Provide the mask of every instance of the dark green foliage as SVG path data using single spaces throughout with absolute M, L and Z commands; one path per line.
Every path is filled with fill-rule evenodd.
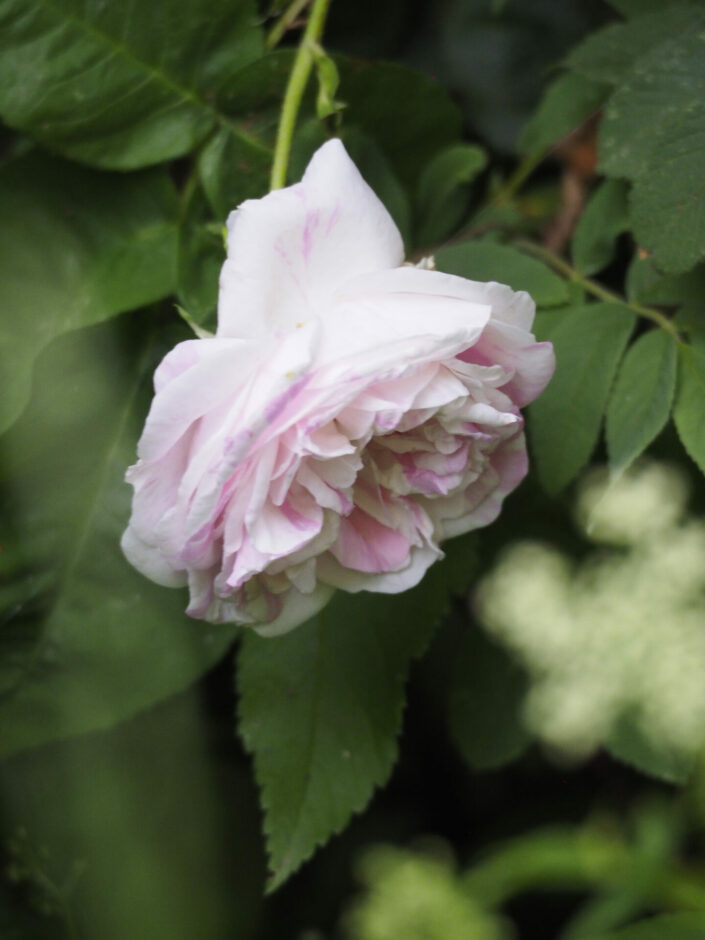
M 584 760 L 545 749 L 528 725 L 532 679 L 481 622 L 477 588 L 505 549 L 522 540 L 549 542 L 571 560 L 600 556 L 574 527 L 571 485 L 592 464 L 607 464 L 613 482 L 651 456 L 681 468 L 693 485 L 692 515 L 679 530 L 698 535 L 705 465 L 705 6 L 696 0 L 536 0 L 447 0 L 443 3 L 336 0 L 296 125 L 287 179 L 294 184 L 321 143 L 337 135 L 399 226 L 411 262 L 433 254 L 439 271 L 528 291 L 537 305 L 536 336 L 555 344 L 557 374 L 527 414 L 531 475 L 491 527 L 442 545 L 447 555 L 416 588 L 400 596 L 339 593 L 321 613 L 287 635 L 270 640 L 242 633 L 233 692 L 231 650 L 240 628 L 192 621 L 184 615 L 185 593 L 156 586 L 129 567 L 118 545 L 129 514 L 130 491 L 124 480 L 149 403 L 153 368 L 175 343 L 196 333 L 215 330 L 225 221 L 238 204 L 266 195 L 281 108 L 306 10 L 273 50 L 266 33 L 287 4 L 234 0 L 0 0 L 0 650 L 0 797 L 7 878 L 0 881 L 0 936 L 19 940 L 75 939 L 254 940 L 340 936 L 359 848 L 384 841 L 413 846 L 420 835 L 455 893 L 477 905 L 481 918 L 459 934 L 489 940 L 511 936 L 590 940 L 688 940 L 705 937 L 702 865 L 703 788 L 698 758 L 644 734 L 650 716 L 623 713 Z M 586 151 L 575 205 L 569 190 L 575 141 Z M 252 769 L 260 790 L 266 846 L 260 837 Z M 520 895 L 514 931 L 500 908 Z M 262 905 L 267 854 L 274 897 Z M 364 888 L 371 897 L 379 887 L 369 864 Z M 390 926 L 384 940 L 407 940 L 404 931 Z M 558 240 L 554 223 L 576 210 Z M 403 910 L 425 899 L 413 890 Z
M 550 332 L 549 338 L 553 342 L 557 361 L 556 372 L 545 394 L 530 407 L 530 438 L 540 479 L 550 493 L 557 493 L 572 481 L 589 460 L 598 440 L 604 412 L 620 359 L 635 325 L 636 318 L 628 308 L 613 304 L 602 303 L 571 309 Z

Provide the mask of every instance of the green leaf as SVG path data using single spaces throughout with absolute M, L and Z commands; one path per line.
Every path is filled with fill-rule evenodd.
M 705 256 L 705 12 L 701 6 L 678 4 L 601 32 L 573 53 L 570 63 L 588 76 L 599 72 L 619 86 L 606 106 L 599 137 L 600 167 L 606 174 L 635 180 L 631 200 L 631 215 L 635 236 L 642 246 L 653 253 L 656 264 L 667 272 L 685 272 Z
M 681 345 L 679 349 L 679 365 L 678 388 L 673 414 L 675 425 L 682 443 L 688 453 L 701 469 L 705 473 L 705 405 L 705 339 L 698 335 L 690 345 Z
M 603 415 L 616 370 L 637 319 L 628 308 L 616 304 L 600 303 L 578 308 L 565 315 L 551 332 L 557 363 L 555 375 L 542 395 L 529 408 L 529 433 L 539 478 L 548 493 L 557 493 L 571 482 L 588 461 L 598 440 Z
M 526 290 L 538 306 L 559 306 L 569 302 L 569 292 L 567 283 L 539 261 L 528 257 L 514 248 L 483 241 L 468 241 L 439 250 L 435 255 L 437 266 L 442 271 L 481 281 L 496 281 L 507 284 L 516 290 Z
M 565 63 L 580 74 L 594 81 L 617 85 L 627 77 L 635 62 L 676 32 L 681 31 L 692 19 L 694 8 L 686 3 L 677 3 L 667 9 L 659 2 L 658 11 L 642 16 L 633 21 L 610 25 L 592 34 L 569 54 Z
M 319 120 L 323 120 L 335 114 L 346 107 L 345 103 L 339 101 L 335 98 L 340 82 L 340 78 L 337 66 L 333 59 L 328 56 L 320 45 L 316 44 L 313 48 L 313 53 L 318 82 L 318 91 L 316 101 L 316 112 Z
M 230 212 L 246 199 L 263 197 L 268 191 L 272 156 L 271 148 L 276 132 L 280 109 L 293 61 L 292 50 L 283 49 L 262 57 L 241 70 L 230 82 L 223 99 L 229 113 L 242 113 L 247 127 L 247 133 L 238 125 L 226 122 L 203 147 L 198 156 L 198 169 L 201 183 L 211 206 L 218 219 L 224 222 Z M 307 96 L 304 101 L 304 114 L 314 109 Z
M 504 650 L 487 637 L 477 626 L 464 622 L 460 642 L 453 650 L 450 685 L 447 692 L 446 705 L 450 734 L 460 754 L 473 770 L 487 770 L 499 768 L 519 756 L 528 745 L 530 737 L 521 720 L 520 710 L 527 687 L 525 676 L 517 665 Z
M 195 188 L 188 200 L 179 229 L 177 260 L 177 292 L 180 303 L 199 326 L 205 326 L 210 329 L 215 327 L 220 272 L 225 258 L 225 249 L 222 225 L 214 220 L 200 188 Z
M 0 310 L 0 371 L 4 377 L 0 408 L 0 430 L 6 428 L 22 410 L 29 392 L 32 363 L 42 348 L 60 333 L 97 322 L 166 296 L 174 289 L 176 246 L 176 196 L 165 172 L 150 171 L 125 177 L 86 170 L 36 152 L 0 167 L 0 278 L 3 284 L 3 301 Z
M 630 713 L 624 713 L 610 731 L 604 745 L 613 757 L 649 776 L 672 783 L 685 784 L 694 769 L 694 760 L 675 750 L 670 750 L 662 744 L 658 747 L 646 737 L 634 715 Z
M 697 110 L 685 104 L 694 112 L 668 128 L 659 136 L 656 148 L 644 171 L 635 181 L 631 195 L 632 222 L 635 236 L 639 243 L 652 252 L 656 263 L 666 272 L 678 273 L 688 271 L 705 257 L 705 104 Z M 701 41 L 700 56 L 705 56 L 705 42 Z M 705 79 L 700 88 L 705 94 Z
M 676 341 L 662 329 L 653 329 L 640 337 L 630 348 L 621 365 L 608 405 L 606 417 L 606 435 L 610 466 L 615 471 L 623 471 L 650 445 L 668 421 L 675 390 L 677 359 Z
M 3 650 L 17 649 L 21 663 L 11 684 L 5 682 L 0 701 L 0 755 L 69 735 L 110 726 L 190 684 L 222 656 L 233 638 L 233 626 L 198 625 L 184 615 L 185 592 L 158 587 L 131 568 L 120 552 L 119 539 L 129 516 L 130 490 L 123 480 L 126 466 L 134 460 L 140 418 L 145 414 L 156 350 L 153 335 L 134 334 L 144 315 L 61 336 L 40 356 L 34 397 L 22 419 L 2 439 L 2 515 L 11 521 L 26 568 L 26 577 L 37 573 L 49 580 L 32 610 L 14 609 L 0 626 Z
M 579 272 L 588 276 L 604 269 L 613 260 L 616 238 L 630 228 L 627 203 L 627 185 L 621 180 L 606 180 L 595 190 L 580 217 L 572 242 L 572 253 L 574 265 Z
M 204 146 L 199 158 L 199 172 L 202 185 L 216 218 L 224 222 L 231 211 L 237 208 L 246 199 L 259 198 L 267 194 L 271 155 L 266 149 L 253 147 L 251 143 L 228 129 L 222 129 Z
M 387 780 L 395 760 L 404 703 L 404 689 L 410 662 L 425 650 L 448 598 L 443 563 L 434 566 L 419 587 L 396 596 L 365 593 L 350 595 L 339 593 L 321 613 L 286 635 L 272 640 L 248 632 L 243 638 L 238 664 L 239 728 L 247 749 L 254 754 L 255 772 L 261 791 L 271 872 L 270 891 L 282 884 L 317 848 L 345 826 L 352 815 L 364 809 L 375 788 Z
M 149 3 L 123 3 L 118 0 L 0 0 L 0 16 L 3 26 L 0 44 L 0 114 L 6 123 L 23 131 L 73 159 L 108 168 L 133 169 L 187 153 L 218 125 L 238 126 L 228 116 L 234 110 L 224 93 L 236 72 L 261 54 L 262 40 L 253 0 L 155 0 Z
M 685 304 L 694 305 L 700 302 L 705 294 L 705 265 L 701 265 L 686 273 L 678 275 L 665 275 L 654 267 L 652 258 L 643 256 L 643 253 L 637 252 L 633 258 L 627 273 L 626 285 L 628 298 L 642 303 L 660 306 L 679 307 Z
M 671 914 L 666 914 L 648 918 L 621 930 L 602 936 L 597 940 L 705 940 L 705 913 L 692 911 Z
M 83 734 L 57 746 L 43 747 L 2 763 L 3 834 L 13 860 L 24 860 L 35 899 L 57 902 L 56 889 L 45 879 L 48 873 L 69 903 L 74 921 L 82 926 L 74 938 L 181 940 L 228 938 L 254 940 L 259 931 L 264 865 L 258 826 L 256 799 L 246 764 L 221 749 L 216 715 L 205 713 L 199 688 L 176 696 L 107 733 Z M 38 933 L 21 930 L 6 933 L 1 929 L 9 906 L 0 894 L 0 936 L 5 940 L 67 940 L 71 935 L 60 921 L 36 914 L 41 927 Z M 131 858 L 131 864 L 116 864 L 119 858 Z M 24 891 L 13 884 L 17 901 Z
M 474 145 L 456 144 L 443 150 L 434 157 L 422 173 L 417 186 L 415 212 L 418 222 L 415 243 L 421 246 L 432 245 L 439 242 L 453 232 L 467 212 L 470 185 L 487 164 L 487 155 L 483 149 Z
M 601 158 L 605 168 L 616 175 L 633 176 L 643 169 L 645 161 L 657 145 L 660 129 L 674 128 L 674 120 L 686 119 L 700 103 L 699 93 L 703 80 L 702 54 L 703 40 L 697 33 L 705 23 L 705 11 L 695 6 L 679 5 L 620 27 L 620 35 L 631 37 L 631 59 L 628 70 L 620 76 L 619 89 L 608 105 L 601 131 Z
M 348 106 L 345 112 L 381 149 L 403 185 L 412 188 L 417 179 L 439 149 L 457 142 L 461 132 L 462 121 L 460 112 L 440 83 L 422 73 L 397 64 L 381 62 L 365 62 L 355 59 L 336 56 L 340 74 L 340 89 Z
M 537 109 L 523 129 L 518 142 L 520 153 L 531 154 L 542 153 L 582 124 L 602 106 L 608 94 L 608 86 L 600 81 L 594 81 L 581 75 L 568 72 L 561 75 L 548 86 Z

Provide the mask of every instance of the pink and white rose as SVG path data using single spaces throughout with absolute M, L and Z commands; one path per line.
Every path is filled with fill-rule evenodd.
M 537 397 L 551 377 L 555 364 L 550 344 L 536 342 L 530 331 L 536 309 L 529 295 L 496 283 L 481 283 L 404 264 L 402 239 L 388 212 L 359 174 L 339 140 L 331 140 L 315 153 L 300 183 L 244 203 L 228 219 L 228 256 L 221 273 L 217 335 L 183 342 L 166 356 L 155 372 L 155 395 L 128 479 L 134 488 L 132 515 L 121 545 L 131 563 L 158 584 L 190 587 L 189 615 L 214 622 L 237 621 L 270 636 L 292 628 L 322 608 L 335 589 L 396 593 L 414 586 L 441 553 L 442 540 L 490 523 L 528 470 L 521 407 Z

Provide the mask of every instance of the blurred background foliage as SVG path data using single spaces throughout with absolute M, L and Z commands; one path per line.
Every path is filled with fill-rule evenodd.
M 183 597 L 138 577 L 118 552 L 131 494 L 122 479 L 149 403 L 151 370 L 171 345 L 214 323 L 224 220 L 234 205 L 266 193 L 279 108 L 303 14 L 272 49 L 272 30 L 287 4 L 226 0 L 159 0 L 143 5 L 101 0 L 0 0 L 0 364 L 0 794 L 3 855 L 0 885 L 0 938 L 112 940 L 457 940 L 702 940 L 705 936 L 705 770 L 702 765 L 705 651 L 705 439 L 704 8 L 694 0 L 535 0 L 333 0 L 324 40 L 333 62 L 323 118 L 310 82 L 288 169 L 293 182 L 325 137 L 338 134 L 397 222 L 413 259 L 433 252 L 441 270 L 530 290 L 538 305 L 537 332 L 556 346 L 559 371 L 528 417 L 534 470 L 491 528 L 455 541 L 421 587 L 400 598 L 337 598 L 322 616 L 277 641 L 242 637 L 233 685 L 235 628 L 194 624 L 183 615 Z

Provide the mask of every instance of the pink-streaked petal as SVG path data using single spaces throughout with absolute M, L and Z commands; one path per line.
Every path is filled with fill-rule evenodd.
M 143 460 L 155 461 L 172 448 L 193 422 L 208 413 L 236 393 L 244 378 L 251 371 L 253 360 L 253 347 L 239 340 L 213 338 L 190 341 L 180 344 L 166 356 L 157 371 L 155 382 L 159 389 L 152 403 L 138 447 L 138 456 Z
M 444 555 L 441 551 L 431 546 L 411 548 L 408 564 L 401 570 L 383 573 L 365 573 L 350 569 L 340 564 L 334 556 L 329 553 L 321 557 L 318 563 L 318 577 L 326 583 L 351 593 L 356 593 L 363 590 L 379 593 L 395 594 L 410 589 L 419 583 L 430 566 Z
M 552 344 L 548 342 L 537 343 L 531 334 L 512 326 L 492 320 L 488 326 L 479 342 L 458 357 L 462 360 L 486 366 L 499 364 L 506 370 L 510 378 L 503 386 L 503 391 L 520 407 L 532 402 L 544 389 L 550 380 L 555 370 L 555 359 Z
M 504 500 L 522 481 L 529 469 L 524 436 L 522 432 L 500 445 L 492 455 L 490 462 L 479 479 L 473 483 L 462 493 L 443 503 L 438 501 L 428 507 L 429 513 L 434 516 L 440 540 L 444 540 L 490 524 L 498 517 Z
M 317 536 L 322 527 L 323 515 L 322 509 L 310 499 L 307 515 L 302 512 L 287 499 L 281 506 L 277 507 L 268 502 L 262 507 L 249 528 L 253 544 L 263 555 L 268 555 L 272 558 L 281 558 L 298 550 Z
M 385 207 L 363 179 L 339 140 L 331 140 L 315 153 L 300 183 L 244 203 L 228 218 L 228 256 L 221 273 L 217 335 L 258 338 L 294 329 L 297 323 L 318 315 L 325 316 L 331 297 L 341 281 L 352 276 L 398 266 L 403 261 L 403 246 L 400 234 Z
M 398 532 L 381 524 L 357 507 L 348 517 L 342 519 L 337 541 L 330 549 L 332 555 L 345 567 L 369 573 L 396 570 L 408 562 L 410 542 Z

